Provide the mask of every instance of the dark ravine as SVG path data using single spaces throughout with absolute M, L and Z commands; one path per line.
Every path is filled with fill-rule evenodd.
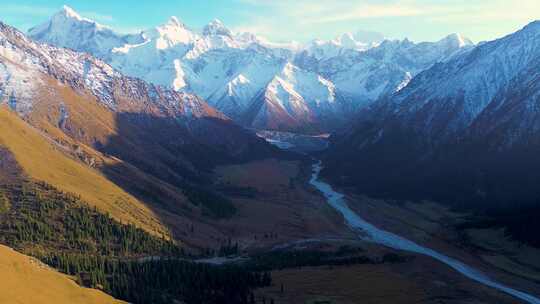
M 373 242 L 395 249 L 407 251 L 424 255 L 431 257 L 449 266 L 466 277 L 479 283 L 488 286 L 515 297 L 527 303 L 540 304 L 540 299 L 536 296 L 517 290 L 497 282 L 493 280 L 478 270 L 459 261 L 434 250 L 420 245 L 410 240 L 395 234 L 378 228 L 365 220 L 349 208 L 343 194 L 336 191 L 327 183 L 319 179 L 319 174 L 322 168 L 322 162 L 319 161 L 313 165 L 313 171 L 309 183 L 323 193 L 329 204 L 341 214 L 342 214 L 346 222 L 352 229 L 361 233 L 360 237 Z

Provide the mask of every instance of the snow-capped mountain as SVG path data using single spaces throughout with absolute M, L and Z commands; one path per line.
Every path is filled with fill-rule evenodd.
M 485 43 L 475 48 L 458 55 L 444 63 L 439 63 L 414 78 L 409 85 L 393 96 L 384 101 L 377 104 L 374 108 L 389 109 L 395 116 L 425 133 L 438 138 L 442 135 L 447 135 L 451 136 L 468 128 L 482 115 L 486 115 L 490 111 L 495 111 L 503 107 L 503 100 L 509 101 L 517 96 L 514 91 L 523 89 L 522 85 L 527 85 L 527 89 L 532 89 L 533 82 L 526 77 L 538 77 L 538 70 L 533 70 L 540 59 L 540 22 L 534 22 L 517 32 L 497 40 Z M 538 100 L 534 94 L 527 94 L 523 106 L 530 107 L 530 111 L 526 111 L 527 115 L 536 114 L 535 105 Z
M 295 62 L 301 68 L 318 73 L 324 77 L 331 80 L 342 94 L 364 106 L 385 95 L 391 94 L 406 86 L 412 77 L 436 63 L 447 60 L 456 54 L 470 48 L 473 43 L 457 34 L 453 34 L 437 42 L 414 43 L 406 39 L 401 41 L 397 40 L 384 40 L 376 45 L 365 49 L 343 48 L 338 48 L 339 54 L 320 61 L 317 53 L 308 49 L 296 55 Z
M 165 89 L 155 85 L 148 84 L 138 79 L 125 77 L 106 63 L 86 53 L 77 52 L 67 49 L 36 43 L 16 30 L 4 24 L 0 24 L 0 78 L 0 91 L 3 96 L 9 96 L 10 106 L 22 115 L 30 113 L 35 105 L 39 100 L 38 96 L 40 89 L 46 89 L 47 83 L 47 77 L 51 77 L 69 85 L 75 89 L 91 93 L 99 102 L 110 110 L 117 112 L 135 108 L 141 109 L 144 105 L 140 104 L 127 104 L 119 95 L 125 98 L 142 99 L 149 103 L 159 107 L 161 112 L 173 115 L 201 117 L 205 116 L 226 117 L 212 109 L 201 99 L 197 96 Z
M 29 35 L 38 41 L 90 53 L 104 60 L 124 74 L 179 91 L 196 94 L 232 118 L 248 126 L 265 129 L 292 130 L 303 130 L 331 129 L 348 118 L 351 114 L 382 96 L 399 90 L 404 87 L 413 76 L 437 62 L 446 60 L 455 54 L 472 46 L 470 41 L 458 35 L 452 35 L 436 43 L 414 43 L 407 40 L 399 41 L 385 40 L 381 34 L 370 32 L 347 33 L 329 41 L 315 40 L 303 46 L 296 44 L 275 44 L 249 33 L 234 33 L 218 20 L 214 20 L 200 30 L 191 29 L 172 16 L 164 25 L 143 31 L 138 35 L 122 35 L 80 16 L 70 8 L 66 7 L 49 21 L 30 30 Z M 294 72 L 283 75 L 286 70 Z
M 162 178 L 171 179 L 178 183 L 188 174 L 197 175 L 197 171 L 224 161 L 254 157 L 273 153 L 274 149 L 254 134 L 237 125 L 198 96 L 148 83 L 142 80 L 125 76 L 103 61 L 88 54 L 35 42 L 17 30 L 0 22 L 0 105 L 7 105 L 35 127 L 42 130 L 51 137 L 64 144 L 67 136 L 72 140 L 127 161 Z M 200 150 L 204 150 L 205 157 L 201 156 Z
M 288 129 L 308 131 L 317 129 L 316 125 L 330 124 L 332 120 L 346 113 L 343 100 L 339 100 L 339 96 L 336 95 L 336 88 L 332 82 L 315 73 L 298 68 L 289 62 L 274 76 L 251 105 L 248 115 L 244 116 L 244 123 L 259 129 L 269 128 L 276 130 Z
M 364 193 L 410 199 L 427 198 L 472 205 L 482 203 L 490 204 L 495 208 L 509 203 L 536 204 L 540 193 L 537 183 L 540 177 L 540 52 L 540 21 L 535 21 L 515 33 L 456 54 L 445 62 L 438 63 L 413 78 L 408 85 L 398 92 L 380 100 L 361 113 L 356 127 L 335 138 L 328 160 L 328 174 L 337 177 L 337 181 L 360 187 Z
M 61 11 L 55 14 L 49 21 L 45 23 L 30 29 L 28 35 L 34 39 L 40 41 L 46 41 L 52 45 L 78 50 L 82 50 L 104 59 L 108 59 L 113 48 L 127 44 L 136 44 L 144 41 L 140 34 L 130 34 L 122 35 L 115 32 L 111 29 L 92 20 L 82 17 L 76 12 L 68 6 L 64 6 Z
M 360 31 L 354 34 L 352 33 L 345 33 L 340 36 L 328 41 L 316 39 L 307 44 L 302 51 L 306 53 L 306 55 L 313 58 L 318 61 L 326 60 L 340 55 L 347 50 L 351 50 L 364 51 L 377 46 L 385 40 L 384 36 L 376 32 Z

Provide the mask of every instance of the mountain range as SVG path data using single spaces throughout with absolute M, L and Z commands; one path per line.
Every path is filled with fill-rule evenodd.
M 370 32 L 346 33 L 330 41 L 314 40 L 304 45 L 296 43 L 282 44 L 272 43 L 251 33 L 234 33 L 218 20 L 214 20 L 199 30 L 189 28 L 173 16 L 165 24 L 134 34 L 122 34 L 81 16 L 71 8 L 65 7 L 48 21 L 29 30 L 28 35 L 37 41 L 92 54 L 125 75 L 142 79 L 148 82 L 180 92 L 197 95 L 240 124 L 249 128 L 310 133 L 333 130 L 347 122 L 355 112 L 382 97 L 400 90 L 416 75 L 436 63 L 449 60 L 455 55 L 475 46 L 471 41 L 457 34 L 453 34 L 437 42 L 414 43 L 408 40 L 386 40 L 382 34 Z
M 353 126 L 334 136 L 326 173 L 343 186 L 351 186 L 372 195 L 405 199 L 433 199 L 472 209 L 488 210 L 499 215 L 509 216 L 516 213 L 522 216 L 537 214 L 539 193 L 537 185 L 540 175 L 540 22 L 536 20 L 515 33 L 493 41 L 483 43 L 456 56 L 445 62 L 438 63 L 414 77 L 407 86 L 393 95 L 382 98 L 360 113 Z
M 536 303 L 537 250 L 539 239 L 540 187 L 540 21 L 532 22 L 520 30 L 496 40 L 476 44 L 456 33 L 435 42 L 392 41 L 375 32 L 346 33 L 331 40 L 314 40 L 304 44 L 271 42 L 251 33 L 235 33 L 217 19 L 200 29 L 191 29 L 174 16 L 162 25 L 135 33 L 124 34 L 85 18 L 66 5 L 48 21 L 24 33 L 0 21 L 0 241 L 72 276 L 78 283 L 135 303 L 224 303 L 273 302 L 276 294 L 280 301 L 302 289 L 278 274 L 274 283 L 268 270 L 286 270 L 304 280 L 306 271 L 320 270 L 332 274 L 352 271 L 355 285 L 365 269 L 388 269 L 376 275 L 393 285 L 396 276 L 423 291 L 427 302 L 444 298 L 491 301 L 491 289 L 463 283 L 420 255 L 426 253 L 462 272 L 491 282 L 472 267 L 494 274 L 492 279 L 531 290 L 531 303 Z M 21 270 L 35 271 L 42 267 L 28 257 L 6 253 L 5 269 L 21 280 Z M 53 286 L 66 286 L 66 293 L 81 293 L 81 299 L 111 300 L 98 291 L 82 291 L 49 270 L 41 275 L 55 278 Z M 328 289 L 332 297 L 336 290 L 324 277 L 308 290 Z M 358 239 L 375 232 L 383 236 L 382 246 Z M 411 289 L 403 284 L 396 296 L 408 299 Z M 394 249 L 412 248 L 413 259 Z M 31 295 L 25 286 L 14 294 Z M 505 285 L 484 284 L 508 292 Z M 257 293 L 267 287 L 272 298 Z
M 334 130 L 329 148 L 324 153 L 327 165 L 324 174 L 345 186 L 352 186 L 369 195 L 419 199 L 427 198 L 467 205 L 507 207 L 510 202 L 531 206 L 540 195 L 535 184 L 540 167 L 538 155 L 540 126 L 539 103 L 540 26 L 538 20 L 505 37 L 476 45 L 459 35 L 453 34 L 437 42 L 414 43 L 408 40 L 387 40 L 380 34 L 368 32 L 342 35 L 331 41 L 314 40 L 304 45 L 271 43 L 250 33 L 234 33 L 216 19 L 200 30 L 190 29 L 173 16 L 166 24 L 135 34 L 120 34 L 80 15 L 67 6 L 46 22 L 29 30 L 29 37 L 45 43 L 38 43 L 6 25 L 2 25 L 2 57 L 0 89 L 5 102 L 33 125 L 54 134 L 51 127 L 100 152 L 117 157 L 158 178 L 180 188 L 190 183 L 204 183 L 205 173 L 219 163 L 262 157 L 279 153 L 243 127 L 258 129 L 257 134 L 279 143 L 282 138 L 294 138 L 294 132 L 317 133 Z M 103 111 L 112 116 L 110 123 L 91 115 L 90 110 L 66 98 L 65 88 L 93 100 L 93 112 Z M 303 140 L 320 142 L 324 137 L 308 137 Z

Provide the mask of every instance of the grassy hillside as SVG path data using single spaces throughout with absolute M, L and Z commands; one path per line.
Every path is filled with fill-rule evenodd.
M 20 185 L 0 186 L 0 242 L 37 258 L 48 265 L 74 277 L 77 282 L 83 286 L 100 289 L 117 298 L 134 303 L 161 303 L 166 304 L 180 301 L 187 303 L 243 303 L 254 288 L 268 285 L 270 278 L 269 274 L 233 266 L 215 266 L 189 261 L 183 249 L 171 241 L 154 236 L 131 225 L 123 225 L 106 215 L 101 214 L 74 196 L 60 192 L 49 185 L 42 183 L 25 182 Z M 10 274 L 8 271 L 0 268 L 0 278 Z M 18 291 L 23 292 L 28 289 L 23 286 Z
M 59 273 L 45 266 L 34 259 L 16 252 L 8 247 L 0 245 L 0 283 L 2 287 L 2 291 L 0 294 L 0 303 L 11 303 L 56 304 L 88 304 L 125 303 L 125 302 L 117 300 L 106 294 L 97 290 L 80 287 L 71 279 L 67 276 Z
M 149 208 L 96 171 L 68 157 L 60 151 L 61 148 L 49 141 L 38 131 L 32 128 L 17 116 L 2 106 L 0 110 L 0 145 L 6 147 L 14 156 L 17 162 L 22 168 L 25 174 L 34 179 L 46 182 L 63 191 L 78 194 L 84 200 L 101 211 L 109 214 L 124 223 L 132 223 L 151 232 L 161 234 L 167 231 Z
M 181 253 L 181 248 L 176 245 L 172 241 L 153 236 L 147 232 L 132 225 L 124 225 L 88 206 L 85 202 L 72 195 L 62 193 L 50 185 L 42 183 L 24 182 L 20 185 L 0 186 L 0 243 L 5 244 L 23 253 L 38 256 L 52 252 L 56 254 L 63 253 L 70 254 L 74 253 L 93 256 L 100 255 L 116 257 L 164 256 L 178 255 Z

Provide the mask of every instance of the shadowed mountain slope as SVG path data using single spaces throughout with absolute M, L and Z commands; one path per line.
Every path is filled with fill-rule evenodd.
M 494 41 L 487 42 L 444 63 L 437 64 L 416 77 L 401 91 L 376 103 L 359 117 L 355 127 L 334 138 L 327 160 L 325 173 L 343 186 L 349 186 L 370 195 L 403 199 L 433 199 L 450 203 L 456 206 L 494 213 L 519 231 L 520 221 L 534 223 L 526 214 L 537 214 L 540 200 L 540 189 L 537 185 L 540 175 L 540 25 L 537 20 L 515 33 Z M 538 239 L 522 230 L 520 236 L 538 244 Z

